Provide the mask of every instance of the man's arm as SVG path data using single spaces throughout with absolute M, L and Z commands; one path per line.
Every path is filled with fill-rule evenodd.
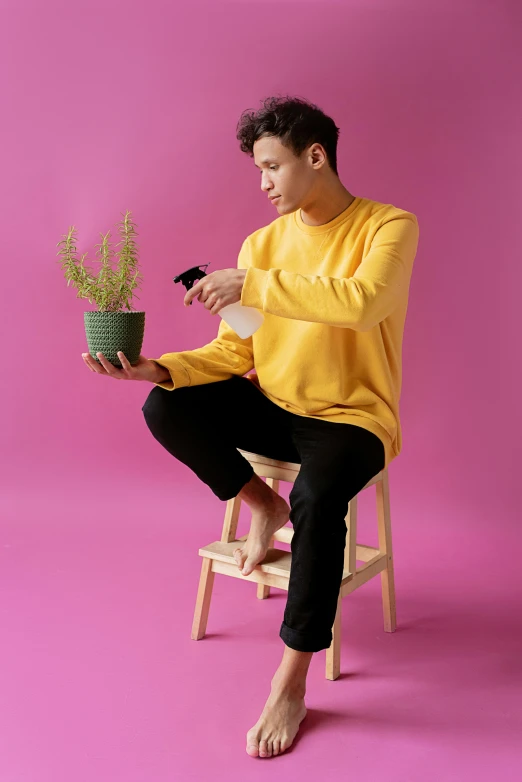
M 152 359 L 159 367 L 157 384 L 169 391 L 184 386 L 193 386 L 228 379 L 234 375 L 243 375 L 254 367 L 252 337 L 242 339 L 222 318 L 216 338 L 207 344 L 194 349 L 167 353 Z M 246 269 L 248 259 L 245 239 L 239 253 L 237 265 L 238 269 Z
M 167 353 L 152 360 L 168 372 L 167 378 L 157 384 L 169 391 L 184 386 L 194 386 L 228 379 L 235 375 L 243 375 L 254 367 L 252 337 L 241 339 L 224 320 L 221 320 L 217 337 L 209 343 L 201 347 L 190 350 Z
M 157 368 L 157 375 L 152 381 L 153 383 L 158 384 L 164 382 L 170 381 L 170 373 L 167 368 L 157 363 L 154 359 L 149 359 L 153 361 Z
M 387 317 L 397 307 L 402 296 L 407 292 L 417 248 L 419 230 L 416 216 L 411 212 L 404 216 L 392 218 L 379 227 L 374 236 L 369 251 L 351 277 L 341 278 L 295 273 L 275 268 L 264 270 L 252 266 L 248 267 L 242 291 L 241 304 L 258 308 L 263 312 L 287 318 L 320 323 L 361 331 L 368 331 Z

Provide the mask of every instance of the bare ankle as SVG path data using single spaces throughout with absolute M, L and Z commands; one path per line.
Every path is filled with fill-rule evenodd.
M 260 510 L 271 506 L 279 496 L 276 492 L 255 473 L 249 482 L 243 487 L 238 496 L 253 510 Z
M 273 677 L 271 684 L 271 693 L 275 696 L 285 695 L 294 698 L 304 699 L 306 692 L 306 679 L 293 679 L 295 680 Z

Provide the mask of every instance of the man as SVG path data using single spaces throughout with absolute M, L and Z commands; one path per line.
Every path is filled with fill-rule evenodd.
M 83 357 L 93 371 L 119 379 L 144 379 L 155 384 L 142 409 L 153 436 L 176 458 L 186 464 L 223 501 L 239 495 L 252 509 L 252 521 L 247 541 L 233 553 L 242 575 L 248 575 L 264 559 L 272 534 L 289 520 L 293 523 L 292 560 L 287 602 L 280 635 L 286 647 L 260 719 L 247 734 L 247 754 L 264 758 L 279 754 L 290 746 L 305 715 L 306 676 L 313 653 L 329 647 L 342 575 L 348 502 L 400 452 L 402 444 L 399 416 L 402 341 L 412 269 L 418 243 L 418 220 L 413 213 L 350 193 L 339 180 L 336 157 L 339 128 L 319 108 L 299 98 L 268 98 L 258 112 L 243 112 L 236 136 L 259 170 L 262 187 L 278 212 L 278 218 L 244 239 L 236 268 L 215 271 L 196 283 L 185 295 L 186 306 L 196 297 L 212 315 L 236 301 L 264 312 L 264 322 L 252 336 L 243 340 L 221 319 L 217 337 L 202 348 L 166 354 L 131 366 L 121 353 L 121 371 L 98 355 L 101 366 L 89 355 Z M 258 477 L 237 448 L 302 464 L 287 502 Z

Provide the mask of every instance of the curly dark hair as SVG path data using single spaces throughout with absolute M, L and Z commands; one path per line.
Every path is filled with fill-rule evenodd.
M 265 98 L 262 102 L 263 107 L 257 111 L 245 110 L 238 121 L 236 138 L 240 141 L 241 150 L 253 157 L 253 145 L 262 136 L 275 136 L 285 146 L 293 151 L 296 156 L 300 156 L 307 147 L 314 143 L 320 143 L 324 148 L 329 165 L 337 176 L 337 143 L 340 130 L 333 120 L 322 112 L 320 108 L 306 100 L 298 97 L 281 96 Z

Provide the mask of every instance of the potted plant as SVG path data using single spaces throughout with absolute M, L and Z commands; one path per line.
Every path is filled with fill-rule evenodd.
M 96 352 L 101 352 L 115 367 L 123 367 L 117 354 L 121 350 L 132 365 L 138 364 L 144 336 L 145 312 L 133 310 L 130 303 L 139 276 L 134 224 L 128 210 L 118 225 L 122 247 L 116 255 L 118 259 L 116 269 L 112 269 L 112 251 L 109 239 L 110 231 L 105 236 L 101 234 L 102 242 L 98 245 L 101 267 L 97 276 L 83 264 L 87 253 L 78 261 L 75 240 L 75 227 L 71 226 L 67 235 L 56 246 L 61 248 L 57 255 L 63 256 L 59 262 L 65 272 L 68 287 L 71 282 L 78 290 L 77 298 L 86 298 L 97 305 L 97 310 L 84 312 L 85 331 L 90 355 L 101 364 Z

